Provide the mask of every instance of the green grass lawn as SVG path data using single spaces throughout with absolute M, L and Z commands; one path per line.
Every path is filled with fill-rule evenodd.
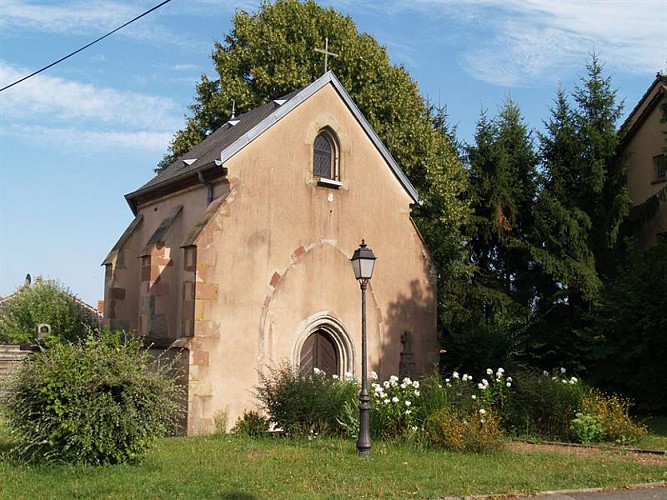
M 637 447 L 646 449 L 667 451 L 667 417 L 664 416 L 660 417 L 650 417 L 645 420 L 644 423 L 649 428 L 649 435 L 642 439 L 637 445 Z
M 93 467 L 56 465 L 42 466 L 26 466 L 0 461 L 0 498 L 254 498 L 434 497 L 452 495 L 530 492 L 568 488 L 613 487 L 667 479 L 667 458 L 654 458 L 642 462 L 615 451 L 606 451 L 584 456 L 567 450 L 546 452 L 506 451 L 488 455 L 462 454 L 419 449 L 412 445 L 375 443 L 371 457 L 364 459 L 357 457 L 354 440 L 325 439 L 294 441 L 276 438 L 253 439 L 236 436 L 161 439 L 158 447 L 142 462 L 136 465 Z

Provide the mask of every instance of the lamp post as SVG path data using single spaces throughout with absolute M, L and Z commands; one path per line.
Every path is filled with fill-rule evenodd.
M 351 259 L 355 277 L 359 281 L 362 295 L 362 384 L 359 399 L 359 415 L 360 429 L 356 447 L 360 456 L 369 456 L 371 449 L 370 426 L 370 396 L 368 390 L 367 359 L 366 307 L 366 292 L 368 283 L 372 276 L 374 266 L 376 258 L 371 249 L 367 247 L 363 239 L 359 248 L 355 250 Z

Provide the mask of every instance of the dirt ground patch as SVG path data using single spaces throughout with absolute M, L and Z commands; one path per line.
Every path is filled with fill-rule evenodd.
M 576 446 L 564 444 L 536 444 L 521 442 L 511 442 L 508 446 L 509 450 L 525 453 L 541 453 L 552 452 L 569 453 L 581 456 L 605 456 L 623 462 L 631 462 L 657 464 L 665 464 L 667 467 L 667 453 L 660 454 L 639 452 L 617 447 L 610 446 L 606 447 L 592 446 Z

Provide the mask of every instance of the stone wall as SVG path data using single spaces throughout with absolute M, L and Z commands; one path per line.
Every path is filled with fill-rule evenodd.
M 3 400 L 5 396 L 5 387 L 6 381 L 13 372 L 17 369 L 19 365 L 27 356 L 31 354 L 31 351 L 21 350 L 19 345 L 10 345 L 0 344 L 0 400 Z

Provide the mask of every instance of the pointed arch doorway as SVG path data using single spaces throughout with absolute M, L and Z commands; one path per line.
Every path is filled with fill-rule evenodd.
M 293 363 L 299 367 L 299 373 L 303 375 L 312 375 L 314 367 L 323 370 L 327 375 L 352 376 L 354 372 L 354 346 L 343 324 L 333 317 L 323 314 L 314 316 L 303 322 L 294 347 L 293 356 Z
M 309 375 L 313 373 L 314 367 L 322 370 L 328 375 L 341 373 L 339 358 L 335 343 L 330 334 L 323 329 L 318 329 L 309 335 L 306 339 L 301 349 L 299 364 L 299 371 L 301 375 Z

